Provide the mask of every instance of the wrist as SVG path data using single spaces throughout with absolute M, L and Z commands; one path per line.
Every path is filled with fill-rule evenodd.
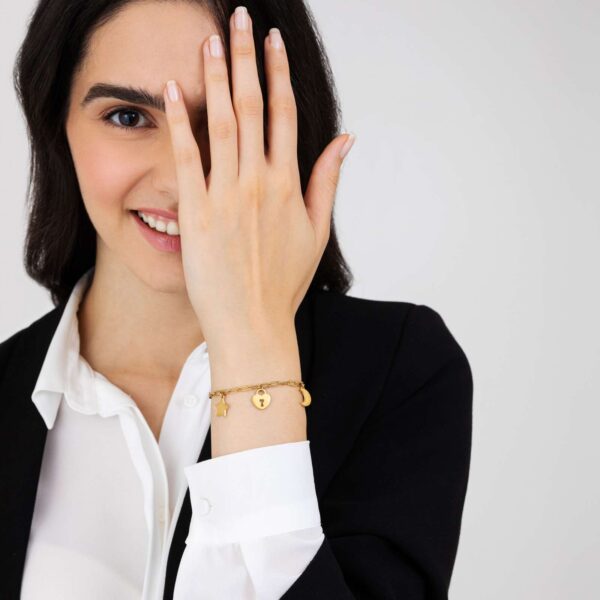
M 300 380 L 301 376 L 299 351 L 294 322 L 288 324 L 276 327 L 271 324 L 262 328 L 239 327 L 222 331 L 218 339 L 208 341 L 211 375 L 211 390 L 261 383 L 277 380 Z

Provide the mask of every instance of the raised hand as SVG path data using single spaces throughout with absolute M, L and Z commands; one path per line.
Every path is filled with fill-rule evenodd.
M 232 94 L 229 87 L 227 66 L 221 38 L 213 34 L 202 46 L 203 53 L 211 160 L 211 174 L 205 181 L 200 152 L 194 137 L 180 88 L 172 81 L 165 88 L 167 115 L 176 164 L 179 200 L 179 221 L 183 268 L 189 297 L 211 351 L 217 349 L 221 339 L 237 330 L 251 331 L 270 323 L 275 327 L 292 323 L 297 309 L 309 286 L 329 239 L 331 216 L 342 162 L 355 138 L 345 134 L 334 139 L 325 149 L 314 166 L 304 199 L 302 195 L 297 156 L 297 115 L 285 47 L 278 30 L 272 30 L 265 40 L 265 65 L 268 90 L 268 153 L 264 147 L 263 128 L 263 101 L 258 75 L 251 18 L 242 6 L 231 17 Z

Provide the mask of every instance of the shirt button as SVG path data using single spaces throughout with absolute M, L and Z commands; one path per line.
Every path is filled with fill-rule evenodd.
M 193 407 L 197 405 L 198 400 L 196 396 L 192 394 L 188 394 L 184 396 L 183 401 L 184 405 L 187 407 Z
M 199 499 L 198 505 L 194 508 L 196 514 L 200 516 L 204 516 L 208 514 L 211 510 L 212 506 L 208 499 L 203 497 Z
M 163 504 L 160 504 L 158 508 L 158 519 L 161 524 L 164 524 L 165 522 L 165 508 Z

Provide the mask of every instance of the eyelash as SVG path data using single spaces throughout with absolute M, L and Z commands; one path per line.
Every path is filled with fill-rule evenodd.
M 141 110 L 136 109 L 132 107 L 122 107 L 113 110 L 108 113 L 102 117 L 103 122 L 110 127 L 114 127 L 120 130 L 124 130 L 128 132 L 134 131 L 138 129 L 146 129 L 149 127 L 137 127 L 135 126 L 129 127 L 117 124 L 110 120 L 114 115 L 123 112 L 130 112 L 137 113 L 141 115 L 146 119 L 150 121 L 147 115 Z

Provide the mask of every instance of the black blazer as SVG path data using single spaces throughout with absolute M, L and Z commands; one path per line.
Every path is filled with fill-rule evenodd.
M 446 600 L 458 544 L 471 455 L 473 381 L 468 359 L 438 313 L 427 306 L 404 302 L 373 300 L 324 291 L 311 291 L 304 297 L 295 318 L 303 379 L 314 400 L 307 410 L 307 431 L 325 540 L 312 561 L 282 598 L 286 600 L 340 600 L 351 599 Z M 0 343 L 0 527 L 0 599 L 18 600 L 47 429 L 30 397 L 49 345 L 65 305 L 60 305 Z M 188 490 L 181 510 L 169 554 L 164 599 L 172 598 L 176 575 L 190 524 L 191 508 Z M 211 458 L 209 430 L 198 461 Z

